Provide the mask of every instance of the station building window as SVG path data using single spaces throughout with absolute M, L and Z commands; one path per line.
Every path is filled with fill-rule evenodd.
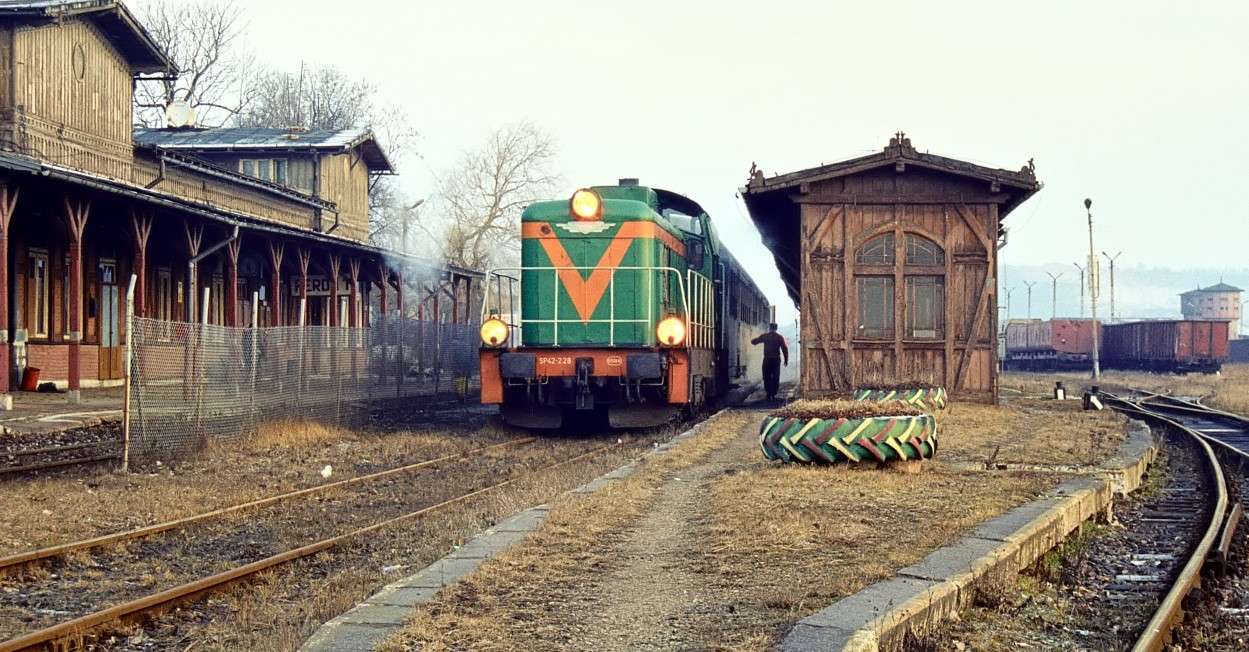
M 28 308 L 29 322 L 27 326 L 30 338 L 43 338 L 48 337 L 50 276 L 49 272 L 49 259 L 46 250 L 30 249 L 28 257 L 29 266 L 28 285 Z
M 944 273 L 938 267 L 944 265 L 946 255 L 940 245 L 922 236 L 910 233 L 905 234 L 904 248 L 900 262 L 896 236 L 891 231 L 867 240 L 855 254 L 855 264 L 866 267 L 855 278 L 857 302 L 857 337 L 868 339 L 886 339 L 895 337 L 895 279 L 897 272 L 901 272 L 904 285 L 903 336 L 909 339 L 942 339 L 945 334 L 944 314 L 945 310 Z

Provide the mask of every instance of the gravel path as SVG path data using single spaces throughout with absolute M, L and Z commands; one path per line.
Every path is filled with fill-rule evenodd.
M 689 536 L 700 529 L 707 516 L 704 503 L 711 481 L 751 458 L 748 449 L 755 445 L 753 421 L 739 437 L 695 465 L 668 477 L 657 500 L 634 526 L 623 532 L 613 549 L 617 564 L 603 579 L 586 588 L 586 594 L 572 596 L 574 603 L 586 606 L 576 645 L 582 649 L 603 650 L 648 650 L 705 649 L 705 636 L 718 615 L 729 615 L 733 612 L 734 597 L 722 594 L 703 574 L 701 558 L 694 550 Z

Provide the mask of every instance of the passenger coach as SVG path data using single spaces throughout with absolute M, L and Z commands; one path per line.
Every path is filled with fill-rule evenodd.
M 483 307 L 481 370 L 483 403 L 501 405 L 505 421 L 523 427 L 556 428 L 572 415 L 605 417 L 614 428 L 659 425 L 686 409 L 701 406 L 722 395 L 760 365 L 749 340 L 765 330 L 769 313 L 766 299 L 717 236 L 711 219 L 697 202 L 676 193 L 637 185 L 636 180 L 622 180 L 618 185 L 579 189 L 570 199 L 535 203 L 522 214 L 521 268 L 492 270 Z

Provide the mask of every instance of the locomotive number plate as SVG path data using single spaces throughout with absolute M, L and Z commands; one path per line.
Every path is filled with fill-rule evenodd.
M 614 367 L 619 367 L 623 365 L 623 360 L 621 356 L 610 356 L 606 358 L 606 362 L 607 366 Z
M 573 359 L 569 356 L 538 356 L 538 364 L 551 365 L 569 365 L 573 364 Z

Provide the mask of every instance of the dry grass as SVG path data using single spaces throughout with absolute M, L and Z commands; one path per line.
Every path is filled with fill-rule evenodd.
M 938 462 L 926 464 L 920 474 L 843 467 L 801 467 L 765 462 L 740 433 L 761 415 L 745 413 L 707 428 L 705 436 L 680 444 L 670 455 L 646 461 L 635 475 L 584 498 L 558 500 L 548 522 L 525 543 L 496 558 L 416 612 L 403 631 L 380 648 L 389 651 L 577 649 L 582 625 L 602 603 L 594 599 L 604 578 L 618 570 L 617 548 L 632 528 L 651 508 L 676 471 L 699 464 L 712 451 L 729 445 L 739 447 L 728 470 L 705 485 L 707 498 L 688 536 L 689 554 L 676 563 L 693 568 L 704 588 L 688 608 L 707 617 L 699 619 L 707 649 L 767 650 L 790 623 L 919 559 L 978 523 L 1043 493 L 1061 479 L 1052 473 L 959 471 Z M 964 439 L 990 439 L 995 433 L 977 430 L 981 425 L 964 418 L 945 432 L 964 430 Z M 984 407 L 1002 412 L 1000 419 L 1028 421 L 1028 414 L 1018 410 Z
M 723 586 L 748 586 L 750 595 L 738 608 L 739 617 L 755 620 L 756 636 L 768 637 L 756 649 L 766 649 L 771 635 L 784 629 L 786 625 L 890 575 L 899 568 L 916 562 L 933 549 L 946 544 L 975 524 L 1037 496 L 1058 482 L 1056 477 L 1024 473 L 990 474 L 957 472 L 932 463 L 918 474 L 844 467 L 809 467 L 758 462 L 716 483 L 711 498 L 712 520 L 704 536 L 696 537 L 715 570 L 714 581 Z M 766 596 L 784 596 L 782 600 L 768 600 Z
M 998 406 L 956 402 L 949 406 L 940 426 L 938 459 L 947 461 L 1033 465 L 1094 465 L 1111 455 L 1125 436 L 1125 419 L 1112 411 L 1082 411 L 1079 401 L 1029 400 L 1013 400 Z
M 772 416 L 801 419 L 820 418 L 824 419 L 919 415 L 924 413 L 919 408 L 901 401 L 877 402 L 845 400 L 820 400 L 802 399 L 790 403 L 772 412 Z
M 274 449 L 293 449 L 323 446 L 334 442 L 353 441 L 358 438 L 354 431 L 313 421 L 302 420 L 272 422 L 261 424 L 255 436 L 248 440 L 244 446 L 255 451 L 266 451 Z
M 416 611 L 403 631 L 378 648 L 384 651 L 418 649 L 424 652 L 448 650 L 512 650 L 533 646 L 525 640 L 536 617 L 560 607 L 550 599 L 551 594 L 576 588 L 588 574 L 600 573 L 611 561 L 608 537 L 640 516 L 654 499 L 669 474 L 689 467 L 739 434 L 742 428 L 759 417 L 752 412 L 723 415 L 708 423 L 700 436 L 687 440 L 664 455 L 645 458 L 634 474 L 624 481 L 613 483 L 589 496 L 564 496 L 556 501 L 548 519 L 526 542 L 484 563 L 479 569 L 445 591 L 432 603 Z M 565 640 L 563 646 L 575 646 L 575 642 Z M 547 636 L 559 634 L 546 631 Z
M 1226 364 L 1219 374 L 1193 374 L 1181 375 L 1118 371 L 1107 371 L 1102 374 L 1101 388 L 1111 391 L 1128 387 L 1163 393 L 1202 397 L 1207 404 L 1243 415 L 1249 415 L 1249 364 Z M 1052 395 L 1054 381 L 1063 381 L 1070 395 L 1078 395 L 1093 384 L 1088 373 L 1067 372 L 1051 373 L 1010 372 L 1000 375 L 1000 385 L 1005 396 L 1020 395 L 1035 397 Z
M 175 465 L 153 465 L 129 475 L 104 470 L 89 474 L 56 475 L 6 482 L 0 497 L 0 554 L 9 554 L 169 520 L 285 492 L 448 454 L 466 448 L 469 442 L 502 441 L 506 436 L 490 426 L 456 435 L 408 431 L 384 435 L 344 432 L 308 426 L 268 429 L 255 444 L 221 445 Z M 327 480 L 320 475 L 326 465 L 332 466 L 333 476 Z

